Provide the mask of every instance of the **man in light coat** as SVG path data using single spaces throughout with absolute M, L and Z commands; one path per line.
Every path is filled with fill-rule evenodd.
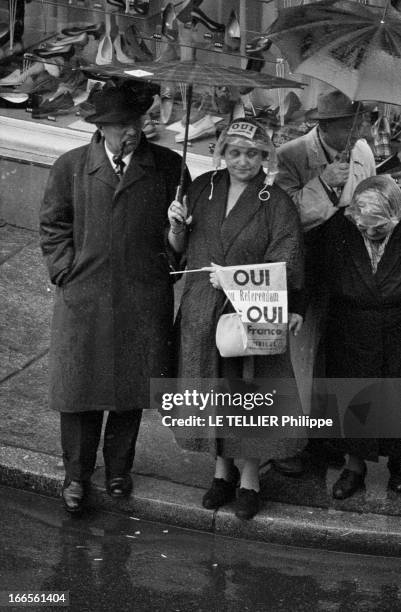
M 94 97 L 94 112 L 86 120 L 98 127 L 89 145 L 67 152 L 56 161 L 51 171 L 40 214 L 41 245 L 51 280 L 57 287 L 52 327 L 50 357 L 50 407 L 61 412 L 61 441 L 66 475 L 62 495 L 65 508 L 69 513 L 82 510 L 91 476 L 94 471 L 104 412 L 108 412 L 103 445 L 107 491 L 114 499 L 128 495 L 132 488 L 131 472 L 142 409 L 149 407 L 149 378 L 170 375 L 171 358 L 170 354 L 173 319 L 173 294 L 165 243 L 168 206 L 174 198 L 180 175 L 181 159 L 175 152 L 148 142 L 142 131 L 142 117 L 153 101 L 147 92 L 135 93 L 127 87 L 104 89 Z
M 298 209 L 305 234 L 306 260 L 306 287 L 309 294 L 309 305 L 301 334 L 291 340 L 291 355 L 305 413 L 310 413 L 312 396 L 312 384 L 317 352 L 324 325 L 325 305 L 325 287 L 319 271 L 320 248 L 319 244 L 320 234 L 319 229 L 332 215 L 349 205 L 355 188 L 363 179 L 376 174 L 374 156 L 366 140 L 362 138 L 362 116 L 360 107 L 338 90 L 319 96 L 317 110 L 318 125 L 308 133 L 281 146 L 278 151 L 278 174 L 275 182 L 291 196 Z M 276 468 L 289 475 L 303 473 L 306 458 L 323 462 L 327 460 L 341 463 L 343 459 L 331 453 L 328 447 L 315 439 L 308 444 L 307 451 L 294 458 L 276 463 Z M 324 375 L 322 370 L 315 370 L 316 375 Z

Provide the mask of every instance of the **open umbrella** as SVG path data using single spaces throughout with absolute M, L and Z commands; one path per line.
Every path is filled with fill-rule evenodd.
M 300 75 L 308 75 L 319 79 L 340 90 L 354 100 L 368 100 L 399 104 L 401 100 L 401 13 L 392 7 L 389 0 L 384 8 L 369 6 L 348 0 L 324 0 L 316 3 L 286 9 L 281 12 L 266 34 L 279 48 L 287 60 L 292 71 Z
M 188 84 L 187 93 L 186 116 L 180 181 L 177 192 L 177 199 L 181 199 L 184 182 L 186 163 L 186 158 L 192 98 L 193 86 L 218 86 L 262 88 L 300 88 L 305 85 L 299 82 L 231 66 L 226 66 L 190 61 L 179 62 L 175 61 L 146 64 L 135 64 L 132 69 L 122 68 L 115 66 L 102 66 L 101 70 L 97 65 L 86 66 L 82 68 L 86 73 L 99 78 L 107 76 L 115 78 L 134 78 L 142 81 L 184 83 Z

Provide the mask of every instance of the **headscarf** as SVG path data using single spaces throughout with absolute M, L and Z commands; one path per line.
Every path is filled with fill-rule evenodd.
M 213 158 L 216 170 L 220 168 L 221 162 L 226 146 L 230 145 L 245 146 L 263 151 L 267 154 L 262 163 L 266 170 L 266 177 L 263 188 L 259 194 L 259 198 L 263 201 L 267 201 L 270 197 L 267 187 L 273 184 L 277 170 L 277 157 L 275 148 L 265 128 L 259 123 L 253 119 L 249 118 L 238 118 L 231 122 L 229 126 L 222 131 L 216 144 Z M 211 180 L 211 192 L 209 198 L 211 199 L 213 191 L 213 183 L 214 173 Z
M 380 175 L 367 178 L 359 183 L 354 192 L 352 201 L 345 214 L 357 225 L 363 225 L 364 228 L 374 227 L 385 221 L 389 223 L 391 233 L 401 219 L 401 190 L 398 185 L 390 175 Z M 376 193 L 376 204 L 375 209 L 370 212 L 369 209 L 365 209 L 362 214 L 357 204 L 358 195 L 369 190 Z M 381 211 L 378 213 L 377 208 Z
M 368 178 L 361 182 L 355 189 L 351 206 L 347 209 L 345 213 L 358 228 L 362 235 L 370 260 L 373 273 L 377 272 L 378 265 L 382 257 L 394 229 L 401 219 L 401 191 L 396 182 L 388 175 L 381 175 Z M 374 203 L 370 208 L 368 204 L 364 206 L 362 212 L 357 204 L 358 196 L 366 192 L 371 192 L 374 196 Z M 381 241 L 373 240 L 364 230 L 376 228 L 380 226 L 386 226 L 386 231 Z

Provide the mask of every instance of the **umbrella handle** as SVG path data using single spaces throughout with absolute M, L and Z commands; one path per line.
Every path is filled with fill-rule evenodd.
M 180 180 L 180 184 L 177 186 L 175 198 L 178 202 L 182 203 L 183 199 L 183 186 Z

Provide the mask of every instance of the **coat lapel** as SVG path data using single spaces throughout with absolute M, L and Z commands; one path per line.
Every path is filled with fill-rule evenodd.
M 235 205 L 225 219 L 223 210 L 223 219 L 221 225 L 221 240 L 224 253 L 226 256 L 231 246 L 239 234 L 259 210 L 261 206 L 269 205 L 269 202 L 263 202 L 259 199 L 258 195 L 264 184 L 265 174 L 262 168 L 257 176 L 253 179 L 249 183 L 238 199 Z M 225 202 L 227 198 L 226 194 Z
M 102 138 L 99 132 L 96 132 L 92 139 L 89 151 L 88 166 L 88 174 L 90 174 L 103 183 L 115 190 L 119 184 L 119 180 L 114 171 L 106 154 Z
M 146 137 L 143 134 L 139 145 L 133 154 L 130 162 L 124 174 L 122 179 L 119 183 L 117 189 L 117 193 L 120 193 L 130 187 L 134 183 L 141 179 L 149 173 L 149 169 L 155 167 L 155 163 L 154 156 L 148 144 Z

